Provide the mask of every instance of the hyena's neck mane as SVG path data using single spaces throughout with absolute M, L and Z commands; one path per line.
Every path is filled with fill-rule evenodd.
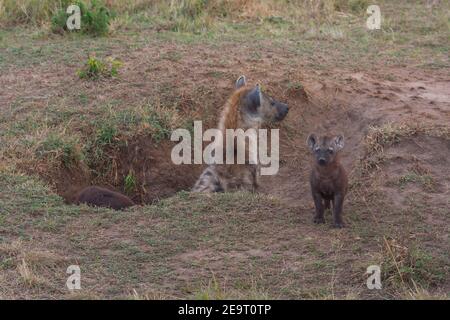
M 237 89 L 227 101 L 222 111 L 221 117 L 219 121 L 218 128 L 222 133 L 222 138 L 224 153 L 222 154 L 226 154 L 228 147 L 226 130 L 230 129 L 234 130 L 241 129 L 245 131 L 250 128 L 259 129 L 260 125 L 259 121 L 252 121 L 251 115 L 246 115 L 243 109 L 245 96 L 253 89 L 248 86 L 244 86 L 244 87 Z M 246 154 L 249 152 L 247 144 L 239 140 L 235 140 L 234 149 L 235 162 L 236 164 L 237 149 L 242 147 L 246 149 Z M 244 146 L 239 144 L 244 143 Z
M 249 86 L 245 86 L 235 91 L 232 95 L 227 101 L 222 111 L 221 117 L 219 122 L 218 127 L 225 135 L 225 129 L 236 129 L 240 128 L 245 130 L 249 128 L 253 128 L 258 129 L 259 126 L 253 122 L 251 123 L 246 122 L 242 117 L 241 110 L 242 105 L 241 105 L 243 98 L 251 89 Z

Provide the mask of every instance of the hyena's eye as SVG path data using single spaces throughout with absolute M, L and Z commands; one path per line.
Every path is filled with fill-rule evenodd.
M 328 151 L 330 154 L 333 154 L 334 150 L 331 148 L 329 148 Z

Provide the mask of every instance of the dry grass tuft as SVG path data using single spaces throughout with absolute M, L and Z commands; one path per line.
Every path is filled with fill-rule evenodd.
M 65 1 L 45 0 L 0 0 L 0 25 L 25 24 L 41 24 L 45 22 L 49 23 L 52 15 L 60 9 Z
M 429 126 L 416 122 L 404 122 L 402 123 L 387 123 L 381 126 L 370 126 L 363 143 L 364 151 L 364 156 L 359 161 L 356 172 L 363 175 L 380 168 L 380 165 L 385 161 L 384 150 L 386 148 L 400 142 L 402 138 L 409 137 L 419 134 L 426 134 L 432 136 L 449 138 L 449 133 L 448 128 L 444 128 Z
M 135 300 L 163 300 L 172 299 L 174 298 L 164 293 L 153 291 L 145 291 L 145 293 L 140 293 L 135 289 L 134 288 L 132 292 L 129 296 L 130 299 Z
M 448 294 L 442 293 L 437 293 L 431 294 L 428 290 L 415 286 L 414 288 L 406 291 L 401 297 L 405 299 L 416 300 L 448 300 L 449 298 Z
M 382 253 L 383 260 L 381 265 L 383 276 L 383 286 L 387 287 L 391 287 L 413 296 L 427 292 L 422 286 L 428 286 L 437 284 L 441 281 L 442 276 L 437 270 L 435 265 L 436 261 L 431 256 L 419 249 L 406 246 L 396 239 L 388 239 L 384 236 L 384 243 Z
M 30 267 L 28 263 L 27 263 L 25 259 L 22 259 L 20 263 L 18 264 L 17 269 L 21 277 L 21 278 L 25 284 L 31 287 L 41 286 L 41 285 L 45 284 L 45 280 L 36 274 L 35 273 Z
M 261 300 L 265 300 L 270 299 L 269 295 L 265 290 L 260 288 L 260 287 L 254 279 L 251 280 L 249 285 L 245 286 L 245 288 L 236 289 L 227 287 L 226 283 L 219 283 L 215 276 L 206 284 L 203 284 L 200 289 L 196 291 L 193 295 L 193 299 L 204 300 L 217 300 L 238 299 Z
M 124 20 L 122 16 L 142 12 L 147 15 L 157 15 L 163 18 L 167 27 L 176 31 L 186 31 L 203 32 L 213 27 L 216 22 L 226 19 L 234 21 L 241 21 L 245 20 L 260 21 L 267 19 L 278 21 L 284 20 L 293 23 L 307 19 L 312 21 L 316 27 L 331 22 L 331 18 L 338 10 L 354 11 L 355 8 L 363 7 L 366 0 L 350 1 L 352 3 L 361 2 L 362 4 L 349 6 L 343 1 L 333 0 L 295 1 L 281 0 L 267 0 L 263 1 L 251 0 L 215 0 L 211 1 L 195 0 L 175 0 L 167 1 L 137 0 L 131 1 L 119 0 L 115 1 L 104 0 L 105 5 L 119 15 L 118 20 Z M 0 25 L 32 24 L 37 25 L 49 24 L 52 16 L 60 10 L 68 7 L 71 1 L 63 0 L 0 0 Z M 83 1 L 89 5 L 90 0 Z
M 51 272 L 67 260 L 53 253 L 48 251 L 30 250 L 25 247 L 22 241 L 18 240 L 10 243 L 4 243 L 0 245 L 0 255 L 7 256 L 14 263 L 23 283 L 30 287 L 35 287 L 45 285 L 49 283 L 40 275 L 45 270 Z

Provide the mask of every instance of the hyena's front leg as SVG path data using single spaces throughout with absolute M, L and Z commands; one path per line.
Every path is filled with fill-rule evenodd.
M 250 165 L 249 169 L 250 175 L 251 185 L 250 187 L 252 192 L 257 192 L 258 186 L 259 167 L 256 165 Z
M 334 227 L 339 228 L 345 227 L 344 226 L 344 225 L 342 217 L 342 212 L 344 197 L 342 194 L 335 194 L 333 201 L 333 217 Z
M 324 214 L 324 209 L 323 200 L 321 194 L 317 192 L 313 191 L 312 193 L 315 205 L 315 210 L 314 223 L 325 223 Z
M 227 167 L 228 171 L 222 176 L 222 184 L 226 185 L 230 190 L 240 190 L 252 192 L 256 192 L 258 187 L 258 175 L 257 166 L 253 165 L 236 165 Z

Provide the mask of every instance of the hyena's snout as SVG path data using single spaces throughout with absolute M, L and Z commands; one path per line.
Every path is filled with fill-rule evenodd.
M 326 161 L 325 158 L 319 158 L 318 163 L 320 164 L 318 165 L 325 166 L 326 165 Z
M 289 109 L 288 105 L 287 104 L 276 101 L 274 101 L 274 105 L 277 111 L 276 115 L 275 117 L 276 121 L 280 121 L 284 119 L 288 113 Z

